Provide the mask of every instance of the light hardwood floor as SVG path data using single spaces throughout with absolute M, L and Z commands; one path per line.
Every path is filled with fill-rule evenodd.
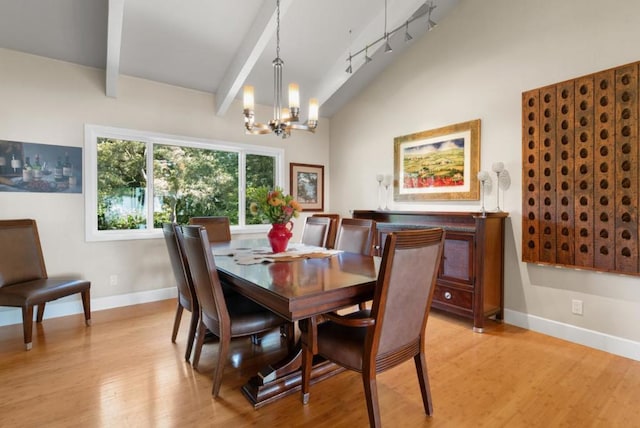
M 201 372 L 195 372 L 183 359 L 187 322 L 184 318 L 176 345 L 170 342 L 175 301 L 166 301 L 93 313 L 93 326 L 86 328 L 81 315 L 45 320 L 34 332 L 34 345 L 30 352 L 23 351 L 21 325 L 0 327 L 0 427 L 249 427 L 368 427 L 362 384 L 358 373 L 345 372 L 312 386 L 310 404 L 303 406 L 297 393 L 255 411 L 239 390 L 241 385 L 263 365 L 282 355 L 278 333 L 269 334 L 264 340 L 262 347 L 251 345 L 249 338 L 232 341 L 231 358 L 226 368 L 219 399 L 214 401 L 210 395 L 217 343 L 206 344 L 201 360 Z M 640 427 L 640 362 L 630 360 L 507 325 L 490 322 L 484 334 L 473 334 L 470 322 L 432 311 L 427 328 L 429 374 L 434 405 L 434 417 L 424 416 L 414 365 L 408 362 L 378 376 L 378 387 L 383 425 L 390 427 Z

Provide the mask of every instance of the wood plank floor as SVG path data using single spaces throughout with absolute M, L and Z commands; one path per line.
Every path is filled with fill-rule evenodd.
M 250 427 L 367 427 L 368 423 L 361 380 L 358 374 L 345 372 L 312 386 L 310 404 L 303 406 L 297 393 L 255 411 L 240 391 L 241 385 L 263 365 L 283 355 L 277 333 L 268 335 L 260 348 L 243 339 L 232 342 L 232 355 L 226 367 L 219 399 L 213 400 L 210 395 L 217 343 L 206 344 L 201 360 L 201 372 L 196 372 L 183 360 L 188 312 L 183 320 L 177 344 L 169 342 L 175 301 L 165 301 L 93 313 L 93 326 L 86 328 L 81 315 L 46 320 L 35 329 L 33 351 L 23 351 L 21 325 L 0 327 L 0 427 Z M 392 427 L 640 427 L 640 362 L 634 361 L 511 326 L 490 322 L 484 334 L 473 334 L 470 322 L 433 311 L 427 327 L 429 373 L 434 403 L 434 417 L 424 416 L 414 365 L 408 362 L 379 376 L 378 384 L 383 425 Z

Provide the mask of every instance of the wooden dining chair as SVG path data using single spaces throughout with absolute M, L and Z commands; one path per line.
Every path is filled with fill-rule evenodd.
M 340 214 L 324 213 L 316 213 L 311 216 L 314 217 L 327 217 L 331 219 L 327 238 L 326 247 L 327 248 L 331 249 L 335 248 L 335 244 L 339 222 L 340 222 Z
M 372 308 L 343 316 L 332 313 L 322 315 L 326 322 L 318 323 L 315 317 L 306 323 L 303 339 L 302 368 L 302 401 L 306 404 L 309 399 L 309 387 L 313 356 L 317 354 L 341 366 L 361 373 L 364 387 L 370 426 L 380 428 L 381 422 L 377 396 L 376 375 L 413 357 L 417 372 L 425 413 L 430 416 L 433 411 L 425 354 L 425 330 L 433 296 L 438 268 L 442 256 L 444 233 L 442 229 L 429 229 L 392 232 L 387 237 L 375 290 Z
M 32 345 L 33 309 L 37 305 L 36 323 L 42 322 L 46 303 L 64 297 L 80 293 L 82 301 L 86 326 L 91 324 L 90 299 L 91 281 L 66 277 L 49 277 L 46 269 L 37 227 L 35 219 L 19 219 L 17 220 L 0 220 L 0 306 L 19 307 L 22 311 L 24 344 L 26 350 L 30 350 Z M 63 247 L 58 250 L 63 251 Z
M 204 226 L 207 231 L 209 242 L 227 242 L 231 240 L 230 221 L 228 217 L 224 216 L 203 216 L 201 217 L 192 217 L 188 220 L 190 225 L 199 225 Z
M 184 252 L 182 239 L 182 235 L 176 231 L 181 227 L 174 223 L 163 223 L 163 232 L 178 292 L 177 306 L 174 321 L 171 339 L 172 343 L 175 343 L 183 312 L 185 309 L 191 313 L 191 318 L 187 340 L 187 345 L 185 353 L 185 360 L 190 361 L 199 315 L 199 307 L 189 267 Z
M 375 231 L 375 220 L 363 219 L 343 218 L 338 229 L 335 246 L 335 249 L 347 252 L 357 253 L 369 256 L 372 255 Z
M 327 243 L 327 239 L 331 222 L 331 218 L 325 217 L 311 217 L 306 218 L 302 234 L 301 243 L 308 245 L 320 247 L 326 247 Z
M 375 220 L 363 219 L 343 218 L 340 223 L 337 234 L 335 249 L 347 252 L 357 253 L 369 256 L 373 254 L 374 239 L 375 233 Z M 366 309 L 367 303 L 362 301 L 359 305 L 360 310 Z
M 287 344 L 292 350 L 294 334 L 293 324 L 247 298 L 237 293 L 230 296 L 225 296 L 222 290 L 206 230 L 203 226 L 182 226 L 183 241 L 185 253 L 191 272 L 200 309 L 193 363 L 193 367 L 197 370 L 205 334 L 207 329 L 219 338 L 218 357 L 213 381 L 212 396 L 217 397 L 219 393 L 224 367 L 226 363 L 231 339 L 233 338 L 250 336 L 271 330 L 283 325 L 287 325 Z

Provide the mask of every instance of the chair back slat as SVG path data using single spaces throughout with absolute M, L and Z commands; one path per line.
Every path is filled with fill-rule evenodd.
M 17 283 L 33 280 L 47 278 L 47 274 L 35 219 L 21 219 L 19 220 L 0 220 L 0 287 L 7 286 Z
M 375 354 L 383 355 L 418 344 L 424 333 L 433 295 L 438 270 L 443 251 L 444 233 L 442 229 L 403 231 L 390 233 L 387 238 L 372 308 L 372 317 L 376 318 L 376 324 L 372 330 L 371 345 L 375 349 Z

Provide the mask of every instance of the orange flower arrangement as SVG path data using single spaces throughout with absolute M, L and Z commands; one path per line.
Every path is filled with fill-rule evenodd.
M 249 209 L 252 215 L 261 217 L 263 221 L 271 223 L 287 223 L 293 218 L 297 218 L 302 209 L 299 203 L 290 195 L 286 195 L 282 189 L 277 187 L 270 191 L 267 187 L 253 188 L 248 190 L 249 196 L 252 201 L 250 204 Z

